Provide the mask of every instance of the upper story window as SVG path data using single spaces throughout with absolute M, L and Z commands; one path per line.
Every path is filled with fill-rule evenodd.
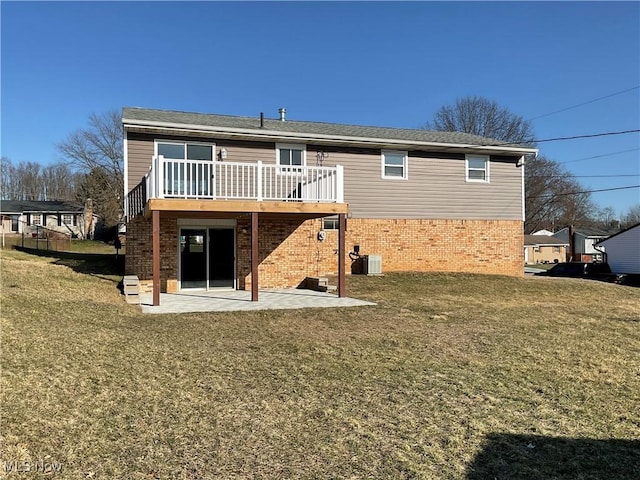
M 382 150 L 382 178 L 395 179 L 408 179 L 408 152 L 402 151 Z
M 466 182 L 480 182 L 489 183 L 489 156 L 483 155 L 466 155 Z
M 306 165 L 306 145 L 296 144 L 282 144 L 278 143 L 276 146 L 277 165 L 284 166 L 300 167 Z
M 157 142 L 157 154 L 164 156 L 165 159 L 182 160 L 189 160 L 212 161 L 214 156 L 215 145 L 195 143 L 173 142 Z

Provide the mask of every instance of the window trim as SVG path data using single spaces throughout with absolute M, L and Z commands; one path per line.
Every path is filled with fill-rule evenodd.
M 339 215 L 335 214 L 337 215 L 325 216 L 327 217 L 322 217 L 322 229 L 324 230 L 328 230 L 335 231 L 339 230 Z
M 293 175 L 301 173 L 290 168 L 299 168 L 306 167 L 307 163 L 307 148 L 306 144 L 275 143 L 275 164 L 279 167 L 281 167 L 277 169 L 277 174 Z M 293 165 L 282 165 L 280 162 L 280 149 L 297 150 L 301 150 L 301 166 Z
M 408 180 L 408 151 L 404 151 L 387 149 L 383 149 L 381 152 L 381 179 L 398 180 Z M 402 176 L 386 175 L 386 154 L 399 154 L 403 156 L 403 165 L 402 163 L 403 174 Z M 390 165 L 388 166 L 398 167 L 398 165 Z
M 61 219 L 62 225 L 75 226 L 76 224 L 75 218 L 75 214 L 66 213 L 62 213 L 64 214 L 61 214 Z M 70 218 L 70 222 L 65 222 L 65 217 L 69 217 Z
M 490 183 L 490 155 L 472 154 L 465 154 L 465 181 L 472 183 Z M 480 159 L 484 160 L 485 164 L 485 169 L 470 168 L 469 163 L 469 159 Z M 484 171 L 484 179 L 475 179 L 469 177 L 469 171 Z
M 159 138 L 154 139 L 154 154 L 157 158 L 158 154 L 158 144 L 165 144 L 184 145 L 184 157 L 180 159 L 165 157 L 163 158 L 171 160 L 187 161 L 188 152 L 187 145 L 195 145 L 206 146 L 211 147 L 212 156 L 211 161 L 213 164 L 217 159 L 217 147 L 216 143 L 212 143 L 195 141 L 171 140 L 167 140 Z M 189 160 L 194 161 L 204 162 L 207 160 Z

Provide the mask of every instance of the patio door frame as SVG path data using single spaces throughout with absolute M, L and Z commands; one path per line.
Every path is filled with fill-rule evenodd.
M 198 291 L 221 290 L 237 290 L 237 221 L 234 219 L 178 219 L 177 258 L 177 269 L 178 291 Z M 204 249 L 206 253 L 206 279 L 205 288 L 182 288 L 182 260 L 180 240 L 182 229 L 200 229 L 206 231 Z M 210 268 L 209 229 L 228 229 L 233 230 L 233 285 L 228 287 L 209 287 L 211 277 Z

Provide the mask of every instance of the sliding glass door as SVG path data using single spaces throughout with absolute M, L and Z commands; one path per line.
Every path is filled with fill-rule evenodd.
M 235 230 L 231 228 L 180 228 L 180 283 L 181 289 L 233 288 L 235 288 Z

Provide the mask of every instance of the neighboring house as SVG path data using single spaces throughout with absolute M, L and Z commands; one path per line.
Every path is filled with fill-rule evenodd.
M 532 235 L 538 235 L 553 236 L 554 232 L 544 229 L 532 233 Z
M 92 238 L 98 217 L 91 214 L 91 222 L 85 223 L 85 207 L 76 203 L 61 201 L 11 201 L 1 200 L 0 205 L 0 213 L 2 217 L 2 228 L 5 233 L 12 233 L 32 235 L 38 233 L 39 226 L 50 230 L 81 238 Z
M 153 286 L 154 304 L 159 303 L 159 291 L 218 288 L 251 289 L 254 301 L 259 288 L 296 287 L 306 278 L 338 273 L 338 294 L 344 295 L 344 273 L 351 268 L 356 249 L 360 254 L 380 255 L 383 271 L 440 271 L 522 275 L 524 206 L 523 157 L 538 152 L 532 147 L 507 144 L 469 134 L 294 121 L 259 117 L 243 117 L 131 108 L 123 108 L 127 238 L 126 272 L 137 275 L 145 288 Z
M 566 227 L 554 233 L 554 237 L 570 245 L 567 251 L 567 261 L 589 262 L 594 261 L 603 261 L 602 252 L 594 248 L 594 245 L 610 236 L 610 234 L 602 230 L 590 228 L 583 228 L 573 231 L 573 241 L 571 238 L 570 227 Z
M 549 263 L 556 263 L 565 261 L 567 253 L 568 244 L 557 238 L 544 234 L 539 234 L 535 235 L 524 235 L 524 252 L 526 264 Z
M 594 246 L 598 249 L 606 250 L 606 260 L 614 273 L 640 274 L 640 223 L 639 223 L 615 234 L 606 239 L 601 241 Z

